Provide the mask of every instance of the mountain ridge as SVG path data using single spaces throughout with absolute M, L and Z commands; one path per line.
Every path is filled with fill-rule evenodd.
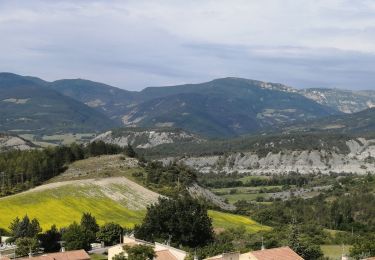
M 129 91 L 101 83 L 82 79 L 66 79 L 49 82 L 35 77 L 25 76 L 24 77 L 9 73 L 1 73 L 4 79 L 4 75 L 35 86 L 47 93 L 53 91 L 55 96 L 59 93 L 59 97 L 69 103 L 69 107 L 81 107 L 65 115 L 71 119 L 55 117 L 56 122 L 63 119 L 83 122 L 89 115 L 99 119 L 100 123 L 91 122 L 91 127 L 96 132 L 122 125 L 128 127 L 175 127 L 210 137 L 221 137 L 255 133 L 264 133 L 278 129 L 283 125 L 287 125 L 314 120 L 326 117 L 354 111 L 375 104 L 375 94 L 372 102 L 372 91 L 362 91 L 355 95 L 353 91 L 341 91 L 339 97 L 335 99 L 335 94 L 338 90 L 326 89 L 319 89 L 301 90 L 278 83 L 272 83 L 255 80 L 231 77 L 221 78 L 202 83 L 160 87 L 149 87 L 139 91 Z M 21 102 L 28 103 L 25 98 L 6 97 L 1 99 L 3 103 L 13 103 L 13 110 L 18 108 Z M 3 80 L 3 86 L 12 82 Z M 0 130 L 13 130 L 3 126 Z M 64 128 L 65 120 L 58 128 Z M 368 98 L 364 106 L 362 99 Z M 46 109 L 40 113 L 51 113 Z M 53 124 L 50 119 L 46 125 Z M 72 104 L 73 100 L 80 103 Z M 323 93 L 330 93 L 323 97 Z M 84 124 L 79 126 L 84 129 Z
M 116 127 L 114 123 L 101 113 L 92 109 L 78 101 L 62 94 L 50 88 L 45 83 L 34 78 L 20 76 L 15 74 L 7 73 L 0 73 L 0 108 L 2 112 L 0 115 L 0 130 L 5 131 L 21 133 L 43 133 L 48 132 L 52 133 L 68 131 L 101 131 L 109 127 Z

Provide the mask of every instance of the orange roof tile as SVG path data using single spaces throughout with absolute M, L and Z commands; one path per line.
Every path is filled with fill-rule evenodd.
M 88 260 L 91 258 L 90 257 L 86 252 L 85 250 L 76 250 L 74 251 L 69 251 L 56 253 L 52 253 L 43 255 L 37 256 L 31 258 L 27 257 L 23 258 L 19 258 L 18 260 L 26 260 L 30 259 L 35 260 Z
M 154 252 L 156 253 L 156 259 L 159 260 L 179 260 L 171 253 L 170 252 L 170 251 L 166 249 L 167 250 L 162 250 Z
M 256 259 L 261 260 L 302 260 L 304 259 L 294 252 L 291 248 L 287 247 L 282 247 L 278 248 L 268 249 L 250 252 Z

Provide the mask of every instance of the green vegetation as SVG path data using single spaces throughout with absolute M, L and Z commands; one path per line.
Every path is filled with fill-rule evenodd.
M 342 254 L 348 255 L 350 247 L 349 246 L 337 245 L 322 245 L 321 248 L 324 255 L 330 259 L 338 260 L 341 259 Z
M 46 87 L 47 82 L 28 77 L 24 77 L 9 73 L 0 73 L 0 131 L 8 131 L 20 134 L 34 134 L 41 135 L 45 134 L 80 133 L 89 133 L 102 131 L 119 125 L 100 112 L 90 107 L 67 96 L 61 94 L 51 88 Z
M 370 109 L 365 109 L 356 113 L 350 114 L 338 115 L 320 119 L 321 120 L 314 120 L 294 125 L 287 127 L 287 131 L 299 131 L 321 133 L 338 133 L 363 134 L 371 136 L 374 136 L 375 124 L 375 108 L 368 108 Z
M 207 209 L 196 200 L 186 197 L 180 197 L 175 199 L 159 198 L 158 204 L 150 205 L 147 209 L 147 213 L 141 225 L 135 227 L 135 236 L 148 241 L 161 241 L 170 240 L 171 243 L 176 246 L 180 245 L 194 248 L 200 246 L 208 245 L 213 239 L 213 231 L 211 219 L 208 217 Z
M 99 254 L 91 254 L 90 257 L 91 260 L 106 260 L 109 258 L 105 255 Z
M 209 210 L 208 215 L 212 218 L 213 222 L 213 226 L 219 228 L 227 230 L 227 229 L 231 229 L 235 228 L 242 227 L 249 233 L 255 233 L 261 231 L 266 231 L 271 230 L 271 228 L 260 224 L 250 218 L 249 217 L 235 214 L 221 212 L 217 211 Z
M 87 233 L 87 231 L 83 226 L 78 224 L 74 222 L 71 224 L 66 228 L 64 230 L 62 234 L 62 239 L 65 243 L 64 247 L 65 246 L 67 250 L 72 250 L 83 249 L 87 251 L 91 249 L 90 242 L 94 242 L 93 239 L 95 240 L 95 235 L 93 238 L 91 233 Z
M 103 225 L 108 222 L 112 222 L 117 223 L 124 227 L 132 228 L 136 224 L 141 223 L 145 213 L 143 209 L 137 210 L 127 208 L 130 203 L 144 206 L 146 202 L 136 198 L 135 201 L 115 201 L 108 197 L 102 192 L 108 187 L 122 193 L 126 196 L 131 190 L 125 185 L 119 184 L 118 188 L 113 185 L 102 187 L 92 184 L 81 185 L 79 191 L 74 184 L 71 184 L 54 188 L 18 194 L 0 199 L 0 227 L 8 228 L 9 224 L 15 217 L 27 214 L 32 218 L 36 218 L 40 221 L 41 227 L 45 230 L 55 223 L 60 227 L 68 226 L 73 221 L 79 222 L 81 215 L 85 212 L 91 212 L 96 218 L 99 224 Z M 214 228 L 222 229 L 246 225 L 250 233 L 261 229 L 268 229 L 265 226 L 257 225 L 249 218 L 241 216 L 230 218 L 226 216 L 236 216 L 218 211 L 209 211 L 210 218 L 212 216 Z M 50 212 L 56 212 L 52 216 Z M 7 215 L 2 213 L 7 211 Z
M 282 152 L 286 150 L 304 151 L 305 150 L 318 150 L 333 151 L 345 154 L 349 152 L 346 141 L 356 136 L 348 134 L 324 133 L 298 133 L 278 134 L 270 133 L 266 135 L 246 135 L 238 137 L 223 139 L 212 139 L 205 142 L 201 142 L 197 143 L 191 142 L 184 144 L 164 144 L 142 151 L 146 158 L 156 158 L 172 156 L 174 157 L 183 156 L 202 156 L 217 155 L 226 156 L 234 152 L 251 152 L 255 153 L 260 157 L 264 157 L 270 152 L 275 153 Z
M 0 199 L 0 227 L 8 227 L 10 222 L 17 216 L 22 216 L 26 214 L 32 218 L 37 218 L 40 222 L 43 229 L 50 228 L 54 223 L 59 227 L 67 226 L 74 221 L 79 221 L 81 216 L 85 212 L 91 212 L 97 219 L 99 224 L 103 224 L 106 222 L 113 222 L 118 223 L 125 227 L 133 227 L 135 224 L 140 223 L 144 215 L 144 210 L 133 210 L 126 207 L 128 201 L 117 202 L 106 196 L 100 187 L 87 184 L 79 189 L 74 186 L 63 186 L 55 188 L 11 196 Z M 126 195 L 127 186 L 122 186 Z
M 135 260 L 154 259 L 156 256 L 153 246 L 145 245 L 139 244 L 141 245 L 130 246 L 126 246 L 128 245 L 123 246 L 124 251 L 126 251 L 127 255 L 127 258 L 124 253 L 125 252 L 123 252 L 119 254 L 114 256 L 113 260 Z
M 119 240 L 119 237 L 121 237 L 123 233 L 123 228 L 118 224 L 111 222 L 112 223 L 107 223 L 100 227 L 99 231 L 97 232 L 97 236 L 98 240 L 104 242 L 105 247 L 106 246 L 109 246 L 117 244 Z
M 66 164 L 92 156 L 96 156 L 106 154 L 114 154 L 119 153 L 124 150 L 116 145 L 106 144 L 103 142 L 94 142 L 85 146 L 74 144 L 74 143 L 69 146 L 62 146 L 40 150 L 18 151 L 12 151 L 4 153 L 0 153 L 0 173 L 1 177 L 0 196 L 12 194 L 28 189 L 37 185 L 62 173 L 65 169 Z

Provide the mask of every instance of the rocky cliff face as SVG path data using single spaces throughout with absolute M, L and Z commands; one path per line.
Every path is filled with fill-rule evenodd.
M 360 174 L 375 173 L 375 140 L 367 140 L 363 138 L 348 140 L 346 143 L 349 153 L 341 153 L 337 151 L 317 150 L 286 150 L 275 153 L 270 152 L 264 157 L 259 157 L 256 153 L 252 152 L 233 153 L 228 155 L 222 156 L 187 157 L 178 160 L 204 173 L 213 172 L 234 172 L 254 174 L 284 174 L 290 172 L 298 172 L 303 174 L 314 173 L 319 173 L 328 174 L 332 172 L 337 173 L 355 173 Z M 168 162 L 176 158 L 166 158 L 162 161 Z
M 32 149 L 36 147 L 36 145 L 35 145 L 29 141 L 17 136 L 8 135 L 4 134 L 0 134 L 0 152 L 2 152 L 12 150 L 27 150 Z
M 336 109 L 342 112 L 347 113 L 353 113 L 361 111 L 375 106 L 375 91 L 354 91 L 350 90 L 332 89 L 313 88 L 300 90 L 299 89 L 298 93 L 320 104 L 328 106 Z
M 151 148 L 163 144 L 177 143 L 190 142 L 200 142 L 205 141 L 194 135 L 178 129 L 152 129 L 148 130 L 144 129 L 130 128 L 124 128 L 106 132 L 96 137 L 91 141 L 103 141 L 107 143 L 116 144 L 123 147 L 130 144 L 137 148 Z

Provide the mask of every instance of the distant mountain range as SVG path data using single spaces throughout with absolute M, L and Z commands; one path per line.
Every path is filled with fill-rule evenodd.
M 299 90 L 280 84 L 237 78 L 223 78 L 204 83 L 162 87 L 150 87 L 138 92 L 124 90 L 100 83 L 79 79 L 61 80 L 49 82 L 33 77 L 26 77 L 8 73 L 0 73 L 0 131 L 10 131 L 20 133 L 41 133 L 98 132 L 120 126 L 133 127 L 171 127 L 182 128 L 192 132 L 211 137 L 233 136 L 250 133 L 267 132 L 271 130 L 279 129 L 281 125 L 302 124 L 329 116 L 341 116 L 345 113 L 357 112 L 375 105 L 375 91 L 364 91 L 358 92 L 333 89 L 311 89 Z
M 8 73 L 0 73 L 0 131 L 10 131 L 16 133 L 53 133 L 80 132 L 100 131 L 117 126 L 115 122 L 102 113 L 85 105 L 78 101 L 62 94 L 52 89 L 43 81 L 32 78 L 20 76 Z

